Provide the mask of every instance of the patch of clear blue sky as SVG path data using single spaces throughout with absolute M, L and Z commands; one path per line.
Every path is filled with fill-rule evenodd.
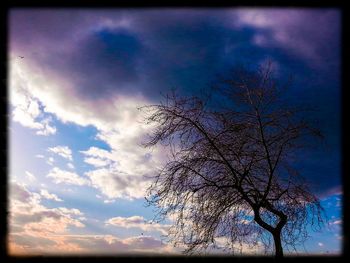
M 84 155 L 79 151 L 86 151 L 91 147 L 95 147 L 100 148 L 106 150 L 110 150 L 109 145 L 102 141 L 95 139 L 98 131 L 95 127 L 91 125 L 84 127 L 70 122 L 64 123 L 57 121 L 55 123 L 57 129 L 56 140 L 59 145 L 66 145 L 72 150 L 74 163 L 77 170 L 81 172 L 86 171 L 92 168 L 91 166 L 84 162 Z
M 321 204 L 325 210 L 326 217 L 325 224 L 319 231 L 315 231 L 308 227 L 308 232 L 310 237 L 305 241 L 304 246 L 298 246 L 298 252 L 302 254 L 302 253 L 306 253 L 310 254 L 315 253 L 325 253 L 334 254 L 341 253 L 342 243 L 341 237 L 343 232 L 342 231 L 342 224 L 334 224 L 334 222 L 342 219 L 342 195 L 335 194 L 321 200 Z
M 97 147 L 106 150 L 110 150 L 109 145 L 102 141 L 95 139 L 98 131 L 94 126 L 90 125 L 85 127 L 75 124 L 71 122 L 63 123 L 59 121 L 55 121 L 55 125 L 57 129 L 56 140 L 59 141 L 63 145 L 67 145 L 75 152 L 82 150 L 86 150 L 91 147 Z

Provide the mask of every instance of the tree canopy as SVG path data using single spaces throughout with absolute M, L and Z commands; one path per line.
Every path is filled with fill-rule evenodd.
M 272 64 L 268 63 L 255 70 L 239 67 L 235 68 L 230 76 L 221 80 L 212 88 L 210 96 L 181 97 L 174 92 L 166 96 L 161 104 L 143 107 L 147 114 L 146 122 L 156 126 L 145 145 L 151 147 L 161 143 L 170 147 L 171 153 L 168 161 L 155 177 L 147 196 L 148 202 L 157 207 L 160 217 L 174 216 L 174 224 L 169 233 L 170 238 L 174 243 L 185 245 L 187 254 L 202 251 L 225 242 L 224 248 L 236 251 L 240 245 L 251 246 L 262 245 L 267 253 L 274 249 L 276 256 L 283 256 L 283 247 L 292 248 L 306 240 L 308 235 L 307 226 L 319 227 L 322 223 L 322 208 L 318 199 L 309 188 L 306 182 L 295 166 L 298 152 L 304 148 L 310 139 L 322 136 L 303 116 L 304 111 L 299 107 L 288 106 L 281 99 L 287 85 L 281 85 L 273 75 Z M 212 102 L 216 95 L 216 103 Z

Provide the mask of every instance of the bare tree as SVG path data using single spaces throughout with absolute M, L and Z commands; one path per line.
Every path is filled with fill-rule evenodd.
M 276 257 L 283 256 L 283 244 L 289 249 L 304 241 L 308 235 L 307 226 L 320 227 L 322 223 L 322 208 L 318 199 L 309 189 L 305 181 L 294 167 L 296 156 L 311 138 L 321 136 L 302 116 L 303 111 L 299 108 L 288 107 L 281 99 L 284 91 L 273 76 L 272 64 L 267 64 L 254 71 L 243 67 L 234 69 L 230 78 L 224 80 L 212 90 L 221 103 L 210 104 L 214 96 L 203 98 L 195 97 L 184 98 L 172 93 L 161 104 L 142 107 L 148 114 L 146 119 L 148 123 L 153 123 L 156 127 L 144 147 L 150 147 L 160 143 L 171 147 L 171 155 L 169 160 L 156 176 L 154 183 L 150 186 L 147 199 L 149 203 L 157 207 L 161 220 L 170 215 L 175 216 L 175 222 L 168 235 L 174 243 L 185 245 L 187 253 L 204 251 L 219 244 L 219 240 L 226 241 L 225 247 L 235 251 L 237 244 L 255 246 L 262 243 L 266 253 L 274 248 Z

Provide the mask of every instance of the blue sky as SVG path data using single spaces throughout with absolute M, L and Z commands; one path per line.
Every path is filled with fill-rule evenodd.
M 304 117 L 316 121 L 327 139 L 319 147 L 305 151 L 298 165 L 315 193 L 319 196 L 329 218 L 329 226 L 318 233 L 310 232 L 311 237 L 303 247 L 298 247 L 298 253 L 341 253 L 342 225 L 342 213 L 341 208 L 342 192 L 340 162 L 340 11 L 333 9 L 181 9 L 12 9 L 9 18 L 9 53 L 10 173 L 10 218 L 9 247 L 12 254 L 53 254 L 86 253 L 105 254 L 158 252 L 156 253 L 179 253 L 181 249 L 175 248 L 161 238 L 171 224 L 171 218 L 161 223 L 150 223 L 155 214 L 152 207 L 145 207 L 145 192 L 151 180 L 146 177 L 154 175 L 166 160 L 165 149 L 160 147 L 150 150 L 139 146 L 151 128 L 142 122 L 142 114 L 136 107 L 160 102 L 161 96 L 175 87 L 182 95 L 195 95 L 236 64 L 258 65 L 270 60 L 274 63 L 277 77 L 283 80 L 291 73 L 295 79 L 287 97 L 290 104 L 311 106 L 319 110 Z M 262 253 L 247 248 L 244 253 Z

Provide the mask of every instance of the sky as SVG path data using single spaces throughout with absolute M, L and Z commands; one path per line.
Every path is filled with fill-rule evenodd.
M 290 104 L 308 105 L 318 109 L 306 117 L 316 120 L 326 139 L 319 147 L 307 150 L 300 156 L 299 169 L 324 206 L 329 222 L 320 232 L 309 232 L 310 237 L 304 245 L 287 253 L 310 254 L 340 254 L 342 250 L 342 191 L 340 161 L 340 126 L 341 12 L 336 9 L 270 9 L 236 8 L 214 9 L 159 8 L 137 9 L 13 9 L 9 13 L 8 69 L 9 119 L 9 197 L 10 207 L 8 244 L 10 255 L 101 254 L 142 253 L 181 254 L 181 248 L 175 248 L 162 237 L 171 224 L 171 218 L 159 223 L 151 221 L 155 215 L 154 208 L 146 206 L 144 197 L 152 177 L 166 161 L 166 149 L 159 147 L 147 149 L 140 146 L 152 128 L 144 123 L 138 107 L 161 102 L 162 95 L 176 88 L 179 93 L 186 96 L 199 94 L 203 88 L 237 64 L 260 65 L 269 60 L 273 62 L 277 77 L 284 78 L 292 73 L 294 81 L 288 95 Z M 243 254 L 262 254 L 260 248 L 243 247 Z

